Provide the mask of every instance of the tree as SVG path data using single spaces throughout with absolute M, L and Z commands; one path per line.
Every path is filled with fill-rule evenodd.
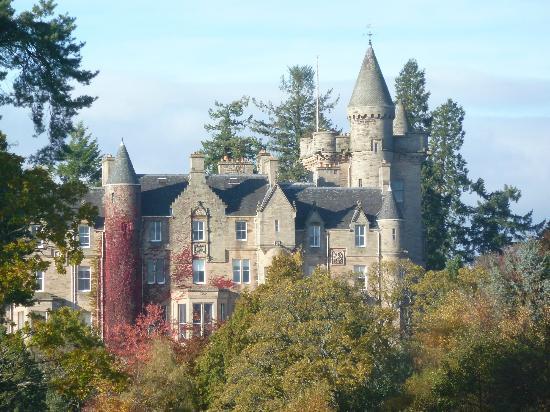
M 63 150 L 60 156 L 60 161 L 56 168 L 56 173 L 63 183 L 71 181 L 75 182 L 79 181 L 89 186 L 98 185 L 101 177 L 101 155 L 97 141 L 90 133 L 87 133 L 87 129 L 82 122 L 79 122 L 74 129 L 69 134 L 71 138 L 68 145 L 64 146 Z
M 401 348 L 398 342 L 398 329 L 394 325 L 395 310 L 366 305 L 360 291 L 344 282 L 332 278 L 329 273 L 319 270 L 310 277 L 304 277 L 296 256 L 283 256 L 275 257 L 267 275 L 267 283 L 238 301 L 234 316 L 213 335 L 206 352 L 199 361 L 198 385 L 204 392 L 205 407 L 215 410 L 311 410 L 312 405 L 321 410 L 362 410 L 379 408 L 385 397 L 396 392 L 401 374 L 403 361 Z
M 31 305 L 36 283 L 35 272 L 46 268 L 49 264 L 42 259 L 41 253 L 45 249 L 36 249 L 40 242 L 51 242 L 62 252 L 55 260 L 57 271 L 63 274 L 66 260 L 71 264 L 78 264 L 82 258 L 82 252 L 77 238 L 78 226 L 83 220 L 93 222 L 97 211 L 90 204 L 85 204 L 76 210 L 75 206 L 80 200 L 87 189 L 80 183 L 70 182 L 59 184 L 53 181 L 47 171 L 42 168 L 23 168 L 24 159 L 7 151 L 6 136 L 0 133 L 0 214 L 0 308 L 12 304 Z
M 231 159 L 240 160 L 238 159 L 254 160 L 261 147 L 261 141 L 252 136 L 244 135 L 242 133 L 248 133 L 252 120 L 252 115 L 243 117 L 245 108 L 249 105 L 249 98 L 245 96 L 228 104 L 223 104 L 217 101 L 215 103 L 215 109 L 209 108 L 209 115 L 214 124 L 205 124 L 205 128 L 211 135 L 211 139 L 202 142 L 205 159 L 205 168 L 208 173 L 216 173 L 218 162 L 226 156 Z
M 126 381 L 126 376 L 121 370 L 115 359 L 105 348 L 101 339 L 82 321 L 80 312 L 64 307 L 56 311 L 51 312 L 47 321 L 34 318 L 27 330 L 29 336 L 28 343 L 30 348 L 37 357 L 47 378 L 47 383 L 49 387 L 57 396 L 61 398 L 66 408 L 73 410 L 79 410 L 85 402 L 102 393 L 118 393 L 123 389 Z
M 0 410 L 11 411 L 45 410 L 46 407 L 45 402 L 46 388 L 42 374 L 25 345 L 20 333 L 7 334 L 4 326 L 0 326 Z
M 471 226 L 469 232 L 471 253 L 484 254 L 502 251 L 507 246 L 515 242 L 525 240 L 530 236 L 534 236 L 545 225 L 544 221 L 533 225 L 532 218 L 532 211 L 524 215 L 513 214 L 510 202 L 518 202 L 521 196 L 520 190 L 512 186 L 504 185 L 503 189 L 487 193 L 483 180 L 479 179 L 472 186 L 473 190 L 482 198 L 472 210 L 471 217 Z
M 477 265 L 467 268 L 450 268 L 443 271 L 429 272 L 409 283 L 412 294 L 412 320 L 413 332 L 410 345 L 414 359 L 415 373 L 406 381 L 404 398 L 408 399 L 408 410 L 544 410 L 550 403 L 547 388 L 550 371 L 547 360 L 547 336 L 550 320 L 546 310 L 550 293 L 549 270 L 550 255 L 537 241 L 530 241 L 506 249 L 503 256 L 493 255 L 481 257 Z
M 430 92 L 426 90 L 426 86 L 425 69 L 419 69 L 418 62 L 414 59 L 409 59 L 400 72 L 395 81 L 396 100 L 402 102 L 406 110 L 407 120 L 409 125 L 414 131 L 427 133 L 430 127 L 431 117 L 429 111 L 428 101 L 430 96 Z
M 463 250 L 466 240 L 465 226 L 467 217 L 467 209 L 460 197 L 469 187 L 470 183 L 465 161 L 460 152 L 464 139 L 463 122 L 465 113 L 461 106 L 449 99 L 445 103 L 436 108 L 432 113 L 431 138 L 429 143 L 430 155 L 422 169 L 422 216 L 426 234 L 426 259 L 428 268 L 442 269 L 445 265 L 445 261 L 456 256 L 464 255 Z
M 80 109 L 90 106 L 95 98 L 85 95 L 75 97 L 71 96 L 75 83 L 86 85 L 98 74 L 81 68 L 82 59 L 80 52 L 85 43 L 75 41 L 73 34 L 76 27 L 74 18 L 64 15 L 54 17 L 55 5 L 52 0 L 41 0 L 31 10 L 16 14 L 11 5 L 11 0 L 0 2 L 0 81 L 3 86 L 0 90 L 0 105 L 10 104 L 19 107 L 30 108 L 36 135 L 44 133 L 47 126 L 50 144 L 39 151 L 33 159 L 37 162 L 51 165 L 63 147 L 64 138 L 72 129 L 72 119 Z M 50 114 L 46 120 L 46 113 Z
M 280 165 L 280 180 L 305 181 L 308 175 L 299 159 L 299 143 L 301 138 L 309 136 L 315 131 L 316 121 L 315 72 L 311 66 L 297 66 L 288 67 L 288 77 L 282 76 L 280 88 L 284 95 L 283 100 L 279 105 L 275 105 L 271 102 L 265 103 L 255 100 L 255 104 L 268 116 L 267 120 L 255 121 L 253 130 L 269 138 L 268 148 L 278 154 Z M 332 99 L 332 89 L 319 96 L 319 130 L 331 130 L 335 127 L 327 116 L 337 103 L 339 98 Z

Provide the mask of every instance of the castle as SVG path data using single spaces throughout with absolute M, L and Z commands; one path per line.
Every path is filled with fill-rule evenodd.
M 393 102 L 371 45 L 366 52 L 347 110 L 351 133 L 341 135 L 323 130 L 300 140 L 300 159 L 313 176 L 313 183 L 288 183 L 278 181 L 278 160 L 264 151 L 258 154 L 256 174 L 252 162 L 224 159 L 218 164 L 219 174 L 205 174 L 204 156 L 199 153 L 191 154 L 189 174 L 136 175 L 125 145 L 121 143 L 116 157 L 106 156 L 102 164 L 102 187 L 90 188 L 86 200 L 98 207 L 99 216 L 92 226 L 81 224 L 78 235 L 86 257 L 79 266 L 67 267 L 67 274 L 57 274 L 53 264 L 46 272 L 37 274 L 37 303 L 31 308 L 12 307 L 7 313 L 17 328 L 21 327 L 29 311 L 47 315 L 47 311 L 66 304 L 82 310 L 86 321 L 95 323 L 107 340 L 115 323 L 131 322 L 146 303 L 153 302 L 163 306 L 168 319 L 178 326 L 182 336 L 191 333 L 207 333 L 213 321 L 227 319 L 241 290 L 253 288 L 265 281 L 265 271 L 275 256 L 299 248 L 304 252 L 304 273 L 311 273 L 317 265 L 327 268 L 335 275 L 353 272 L 364 279 L 368 267 L 375 262 L 405 258 L 422 265 L 424 258 L 421 216 L 420 169 L 427 152 L 427 136 L 409 130 L 403 105 Z M 44 244 L 45 254 L 57 252 Z

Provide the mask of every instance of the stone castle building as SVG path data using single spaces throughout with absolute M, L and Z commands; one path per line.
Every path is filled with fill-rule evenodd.
M 300 141 L 300 159 L 313 176 L 313 183 L 288 183 L 278 181 L 278 160 L 264 151 L 258 154 L 256 174 L 252 162 L 225 159 L 219 163 L 219 174 L 205 174 L 204 156 L 199 153 L 191 154 L 189 174 L 136 174 L 126 148 L 122 142 L 116 157 L 105 156 L 102 166 L 102 187 L 90 188 L 87 200 L 98 207 L 99 217 L 93 226 L 81 225 L 79 232 L 85 258 L 80 266 L 68 267 L 65 275 L 57 274 L 53 265 L 44 273 L 38 273 L 37 304 L 31 308 L 12 308 L 8 314 L 19 328 L 29 311 L 45 312 L 66 304 L 82 310 L 87 321 L 95 321 L 107 340 L 113 323 L 131 321 L 147 302 L 164 305 L 166 316 L 185 333 L 205 333 L 214 320 L 223 320 L 230 315 L 239 292 L 265 282 L 266 269 L 276 255 L 299 248 L 304 252 L 304 272 L 311 273 L 317 265 L 327 268 L 335 275 L 354 272 L 366 278 L 368 267 L 374 262 L 406 258 L 423 265 L 423 229 L 421 223 L 420 167 L 426 155 L 427 137 L 408 129 L 403 105 L 393 103 L 373 50 L 370 46 L 363 61 L 347 111 L 351 133 L 342 135 L 322 130 Z M 53 256 L 56 250 L 45 251 Z

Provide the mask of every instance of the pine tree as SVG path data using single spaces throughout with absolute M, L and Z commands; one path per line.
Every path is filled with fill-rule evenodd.
M 75 128 L 70 133 L 70 141 L 64 148 L 61 157 L 61 161 L 56 168 L 56 172 L 58 176 L 63 182 L 80 181 L 88 185 L 96 185 L 100 182 L 101 168 L 101 156 L 97 140 L 89 133 L 87 133 L 87 129 L 82 122 L 79 122 Z
M 426 90 L 426 86 L 425 69 L 420 70 L 416 59 L 409 59 L 400 72 L 395 81 L 396 100 L 402 102 L 406 110 L 407 120 L 410 127 L 414 130 L 420 132 L 426 132 L 429 130 L 430 120 L 428 101 L 430 96 L 430 92 Z
M 211 139 L 202 142 L 203 150 L 205 157 L 205 167 L 207 172 L 212 173 L 217 173 L 217 163 L 226 156 L 232 159 L 239 159 L 254 160 L 261 147 L 261 141 L 255 137 L 247 135 L 252 121 L 252 115 L 245 116 L 244 112 L 249 103 L 249 97 L 243 96 L 243 97 L 228 104 L 224 104 L 217 101 L 215 103 L 215 108 L 209 108 L 209 115 L 213 122 L 212 124 L 205 124 L 205 128 L 211 135 Z
M 431 153 L 422 170 L 422 213 L 426 234 L 426 256 L 428 268 L 441 269 L 445 266 L 445 261 L 457 255 L 462 256 L 466 237 L 465 226 L 468 210 L 461 200 L 461 196 L 469 187 L 468 171 L 466 167 L 466 163 L 460 152 L 464 139 L 463 123 L 465 112 L 461 106 L 450 99 L 432 112 L 431 136 L 429 144 Z
M 280 162 L 280 180 L 297 181 L 305 181 L 309 175 L 299 160 L 299 146 L 300 138 L 308 136 L 316 129 L 316 119 L 315 70 L 310 66 L 301 66 L 297 65 L 288 68 L 288 77 L 283 76 L 281 80 L 280 89 L 284 94 L 283 100 L 279 105 L 275 105 L 271 102 L 266 103 L 255 101 L 257 105 L 269 118 L 264 121 L 255 121 L 253 129 L 262 135 L 269 137 L 268 148 L 277 154 Z M 335 127 L 327 116 L 337 103 L 339 98 L 332 99 L 332 89 L 319 96 L 319 130 L 331 130 Z
M 39 151 L 33 158 L 33 162 L 50 165 L 55 161 L 63 147 L 66 136 L 73 127 L 72 119 L 80 109 L 90 106 L 96 98 L 86 95 L 72 96 L 75 85 L 87 85 L 98 73 L 81 69 L 82 58 L 80 52 L 84 44 L 74 37 L 75 19 L 65 14 L 54 16 L 56 4 L 51 0 L 40 0 L 31 10 L 16 14 L 11 5 L 11 0 L 0 1 L 0 105 L 11 105 L 30 109 L 36 136 L 44 133 L 47 127 L 50 144 Z

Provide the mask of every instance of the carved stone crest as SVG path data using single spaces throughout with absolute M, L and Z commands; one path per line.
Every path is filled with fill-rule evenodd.
M 206 255 L 207 253 L 207 247 L 206 243 L 193 243 L 193 255 L 202 256 Z
M 345 265 L 346 258 L 345 255 L 346 252 L 345 249 L 331 249 L 331 255 L 330 253 L 331 260 L 331 264 L 334 265 Z

